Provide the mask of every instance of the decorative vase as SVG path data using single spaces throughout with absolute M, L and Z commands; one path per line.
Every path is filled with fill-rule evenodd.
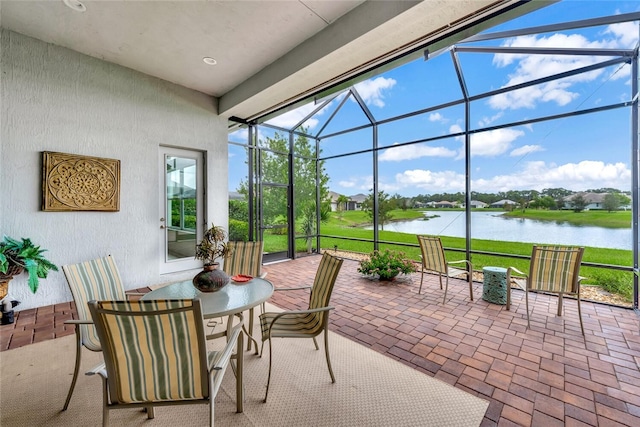
M 222 270 L 218 269 L 219 264 L 217 263 L 210 265 L 205 265 L 202 271 L 195 276 L 192 281 L 195 287 L 202 292 L 215 292 L 221 289 L 229 283 L 229 276 Z

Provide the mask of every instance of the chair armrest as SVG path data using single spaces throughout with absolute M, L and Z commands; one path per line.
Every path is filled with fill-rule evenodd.
M 143 296 L 147 294 L 143 292 L 125 292 L 125 295 L 129 297 L 130 296 Z
M 289 288 L 275 288 L 274 291 L 287 291 L 296 290 L 311 289 L 311 286 L 309 285 L 305 286 Z
M 242 331 L 243 322 L 241 322 L 234 326 L 230 334 L 227 338 L 227 343 L 223 349 L 214 353 L 209 363 L 209 370 L 221 370 L 226 368 L 233 353 L 234 348 L 238 342 L 239 336 Z
M 514 283 L 520 288 L 526 292 L 526 280 L 529 278 L 526 274 L 514 267 L 507 267 L 507 277 L 509 281 L 508 285 L 509 289 L 511 285 L 511 280 L 512 278 Z M 511 273 L 512 271 L 516 272 L 518 276 L 513 276 Z M 524 287 L 522 281 L 525 281 Z
M 107 375 L 105 363 L 101 363 L 85 373 L 85 375 L 91 376 L 94 375 L 100 375 L 104 378 L 107 378 Z
M 466 263 L 470 270 L 472 270 L 472 263 L 468 260 L 459 260 L 457 261 L 447 261 L 447 264 L 455 264 Z
M 335 308 L 332 306 L 323 307 L 314 309 L 305 310 L 287 311 L 279 313 L 273 319 L 269 325 L 269 330 L 271 329 L 275 322 L 279 319 L 283 317 L 292 315 L 311 314 L 320 312 L 333 310 Z
M 88 325 L 92 325 L 93 323 L 93 321 L 89 320 L 68 320 L 63 322 L 65 323 L 63 324 L 69 324 L 80 325 L 84 324 Z

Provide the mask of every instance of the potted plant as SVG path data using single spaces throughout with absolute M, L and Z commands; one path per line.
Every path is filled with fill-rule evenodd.
M 204 261 L 204 270 L 194 277 L 193 283 L 196 288 L 203 292 L 211 292 L 219 290 L 229 282 L 229 278 L 222 270 L 218 269 L 219 263 L 215 260 L 228 254 L 230 250 L 225 240 L 226 234 L 222 227 L 212 224 L 210 228 L 206 230 L 201 241 L 196 245 L 195 258 Z
M 412 261 L 405 258 L 405 253 L 386 249 L 382 251 L 376 250 L 371 253 L 368 260 L 361 261 L 358 270 L 362 274 L 370 276 L 378 276 L 379 280 L 386 281 L 393 280 L 399 273 L 408 274 L 417 271 L 415 265 Z
M 42 255 L 46 250 L 34 245 L 30 239 L 26 238 L 18 240 L 5 236 L 3 240 L 0 244 L 0 282 L 4 282 L 8 283 L 14 276 L 20 274 L 26 270 L 29 277 L 28 282 L 30 289 L 35 294 L 39 285 L 39 279 L 46 278 L 50 270 L 58 271 L 58 267 L 48 260 Z

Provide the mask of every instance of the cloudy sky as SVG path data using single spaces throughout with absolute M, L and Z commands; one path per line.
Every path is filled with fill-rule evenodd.
M 474 133 L 471 138 L 471 173 L 472 191 L 487 192 L 561 187 L 577 191 L 595 188 L 612 187 L 628 191 L 631 187 L 630 108 L 622 108 L 604 112 Z M 379 152 L 379 185 L 382 190 L 407 196 L 465 190 L 464 138 L 460 134 L 464 128 L 464 106 L 455 106 L 378 126 L 379 147 L 390 147 Z M 473 130 L 628 101 L 631 96 L 630 66 L 618 64 L 612 66 L 471 102 L 470 124 Z M 376 119 L 382 120 L 459 99 L 462 95 L 449 51 L 427 61 L 420 59 L 356 85 L 357 90 Z M 468 91 L 474 95 L 606 61 L 612 57 L 470 53 L 458 52 Z M 475 46 L 549 47 L 563 48 L 633 49 L 638 41 L 638 23 L 634 22 L 476 43 Z M 570 1 L 566 0 L 487 31 L 494 32 L 640 11 L 640 1 Z M 372 186 L 372 158 L 371 153 L 326 160 L 325 167 L 331 179 L 329 189 L 344 194 L 368 193 Z M 321 140 L 322 156 L 332 156 L 371 147 L 372 129 L 366 129 Z M 367 123 L 365 115 L 352 100 L 348 100 L 320 134 L 324 135 Z M 313 135 L 319 133 L 339 104 L 339 98 L 304 124 Z M 315 105 L 308 105 L 271 121 L 279 126 L 292 127 L 312 111 Z M 393 147 L 399 144 L 434 137 L 441 138 L 431 142 Z M 240 177 L 232 172 L 230 176 L 230 191 L 234 190 Z M 242 155 L 238 148 L 230 146 L 231 158 Z M 240 141 L 245 136 L 240 132 L 230 137 Z

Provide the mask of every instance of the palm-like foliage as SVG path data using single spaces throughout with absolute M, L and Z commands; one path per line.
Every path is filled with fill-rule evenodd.
M 19 271 L 26 270 L 29 277 L 28 283 L 30 288 L 33 293 L 37 291 L 40 278 L 46 278 L 50 270 L 58 271 L 58 267 L 47 259 L 42 254 L 47 251 L 33 244 L 30 239 L 26 238 L 18 240 L 5 236 L 3 241 L 0 244 L 0 274 L 7 274 L 8 271 L 17 267 Z

